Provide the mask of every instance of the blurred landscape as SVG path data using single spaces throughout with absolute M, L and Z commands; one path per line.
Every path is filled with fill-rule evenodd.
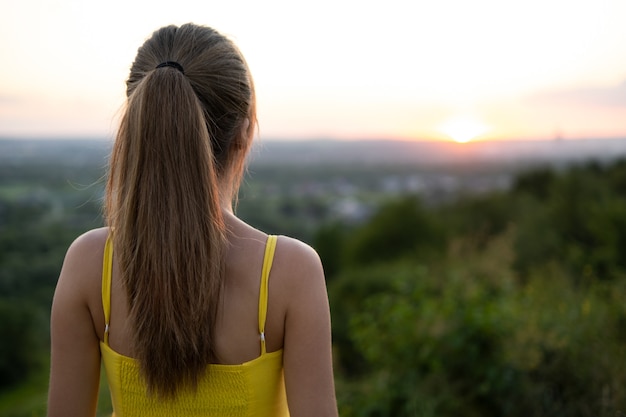
M 260 141 L 254 145 L 237 206 L 238 216 L 266 232 L 298 237 L 317 249 L 325 266 L 332 312 L 337 392 L 341 416 L 616 416 L 626 412 L 626 157 L 626 138 L 606 139 L 454 143 L 450 142 L 352 141 Z M 101 206 L 110 142 L 94 140 L 14 140 L 0 138 L 0 407 L 1 416 L 44 416 L 49 356 L 49 314 L 51 299 L 66 249 L 76 236 L 102 224 Z M 110 413 L 110 402 L 103 383 L 99 413 Z

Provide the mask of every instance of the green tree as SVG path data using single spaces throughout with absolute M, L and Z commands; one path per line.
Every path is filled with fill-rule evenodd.
M 425 258 L 441 252 L 444 248 L 445 238 L 444 231 L 437 218 L 424 208 L 417 198 L 405 197 L 385 204 L 379 210 L 366 224 L 356 230 L 347 242 L 346 255 L 348 262 L 352 265 L 368 265 L 383 261 L 388 261 L 405 258 Z
M 0 387 L 7 387 L 26 378 L 28 374 L 41 365 L 39 361 L 45 349 L 44 345 L 47 339 L 43 337 L 47 332 L 41 330 L 47 328 L 42 324 L 47 321 L 38 312 L 37 308 L 27 301 L 18 299 L 12 300 L 0 299 L 0 345 Z

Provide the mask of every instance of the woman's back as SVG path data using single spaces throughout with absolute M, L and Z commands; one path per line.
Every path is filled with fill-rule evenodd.
M 286 237 L 279 237 L 277 243 L 268 284 L 268 304 L 265 332 L 266 348 L 269 353 L 282 351 L 282 363 L 289 411 L 292 416 L 336 415 L 332 377 L 330 342 L 330 321 L 321 265 L 314 251 L 302 243 Z M 69 249 L 55 294 L 52 325 L 53 339 L 53 354 L 62 357 L 53 361 L 49 407 L 49 415 L 72 415 L 71 410 L 95 409 L 100 356 L 100 344 L 104 341 L 105 325 L 102 296 L 102 278 L 105 242 L 109 233 L 107 227 L 91 231 L 78 238 Z M 219 364 L 238 365 L 258 358 L 261 354 L 258 325 L 260 279 L 265 251 L 266 235 L 249 227 L 232 216 L 228 216 L 230 242 L 226 266 L 225 295 L 217 333 Z M 132 358 L 128 321 L 127 301 L 119 277 L 119 268 L 114 259 L 112 269 L 109 339 L 110 348 L 115 354 Z M 84 404 L 68 402 L 62 393 L 69 390 L 74 398 L 92 398 Z M 85 305 L 87 314 L 77 317 L 71 307 Z M 69 363 L 75 368 L 59 372 L 54 369 Z
M 268 353 L 266 343 L 266 323 L 269 298 L 268 289 L 277 240 L 277 236 L 269 236 L 264 243 L 262 267 L 256 282 L 258 298 L 249 303 L 256 306 L 256 338 L 257 356 L 249 360 L 209 365 L 206 373 L 198 382 L 195 390 L 181 390 L 174 399 L 166 401 L 145 395 L 146 388 L 141 379 L 139 365 L 137 361 L 112 349 L 109 344 L 109 336 L 114 327 L 109 320 L 112 276 L 112 262 L 114 250 L 111 238 L 107 238 L 104 254 L 102 300 L 105 319 L 105 333 L 100 346 L 112 398 L 117 417 L 127 417 L 148 415 L 153 417 L 166 416 L 181 416 L 188 417 L 209 415 L 218 417 L 243 416 L 289 416 L 286 400 L 282 363 L 282 348 Z M 223 339 L 235 343 L 246 344 L 236 326 L 230 330 L 225 322 L 222 331 Z M 241 289 L 250 294 L 246 284 L 233 283 L 240 288 L 234 290 L 233 298 L 225 303 L 224 307 L 231 305 L 245 305 L 249 300 L 240 298 Z M 233 251 L 246 250 L 254 240 L 246 238 L 245 245 L 232 245 Z M 247 268 L 237 270 L 233 278 L 237 281 L 249 272 Z M 247 323 L 251 317 L 234 315 L 235 324 Z M 236 354 L 235 344 L 228 346 Z M 123 322 L 123 316 L 118 316 L 119 321 Z M 223 313 L 228 316 L 230 310 Z
M 223 302 L 220 307 L 216 329 L 216 338 L 217 364 L 240 364 L 254 359 L 260 355 L 258 327 L 258 308 L 260 284 L 267 235 L 256 230 L 230 216 L 227 220 L 229 231 L 225 268 Z M 267 352 L 273 352 L 283 348 L 283 341 L 286 305 L 284 280 L 289 278 L 286 270 L 288 266 L 282 256 L 283 245 L 294 245 L 288 238 L 282 237 L 277 244 L 278 248 L 274 259 L 271 277 L 269 281 L 269 295 L 266 328 Z M 124 325 L 128 320 L 128 300 L 119 273 L 119 267 L 114 256 L 112 275 L 111 304 L 111 317 L 109 341 L 111 348 L 123 355 L 132 357 L 132 351 L 130 333 L 131 329 Z M 94 319 L 94 325 L 104 331 L 104 317 Z M 92 311 L 98 310 L 97 302 Z

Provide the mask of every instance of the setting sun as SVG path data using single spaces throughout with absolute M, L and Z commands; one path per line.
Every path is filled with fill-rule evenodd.
M 465 143 L 476 139 L 487 132 L 490 128 L 475 118 L 467 116 L 458 116 L 448 120 L 439 127 L 439 131 L 443 133 L 457 143 Z

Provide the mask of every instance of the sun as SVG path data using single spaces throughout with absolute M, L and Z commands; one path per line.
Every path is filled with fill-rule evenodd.
M 465 143 L 475 139 L 489 131 L 489 127 L 474 117 L 468 116 L 458 116 L 448 120 L 441 125 L 440 125 L 438 130 L 453 140 L 458 143 Z

